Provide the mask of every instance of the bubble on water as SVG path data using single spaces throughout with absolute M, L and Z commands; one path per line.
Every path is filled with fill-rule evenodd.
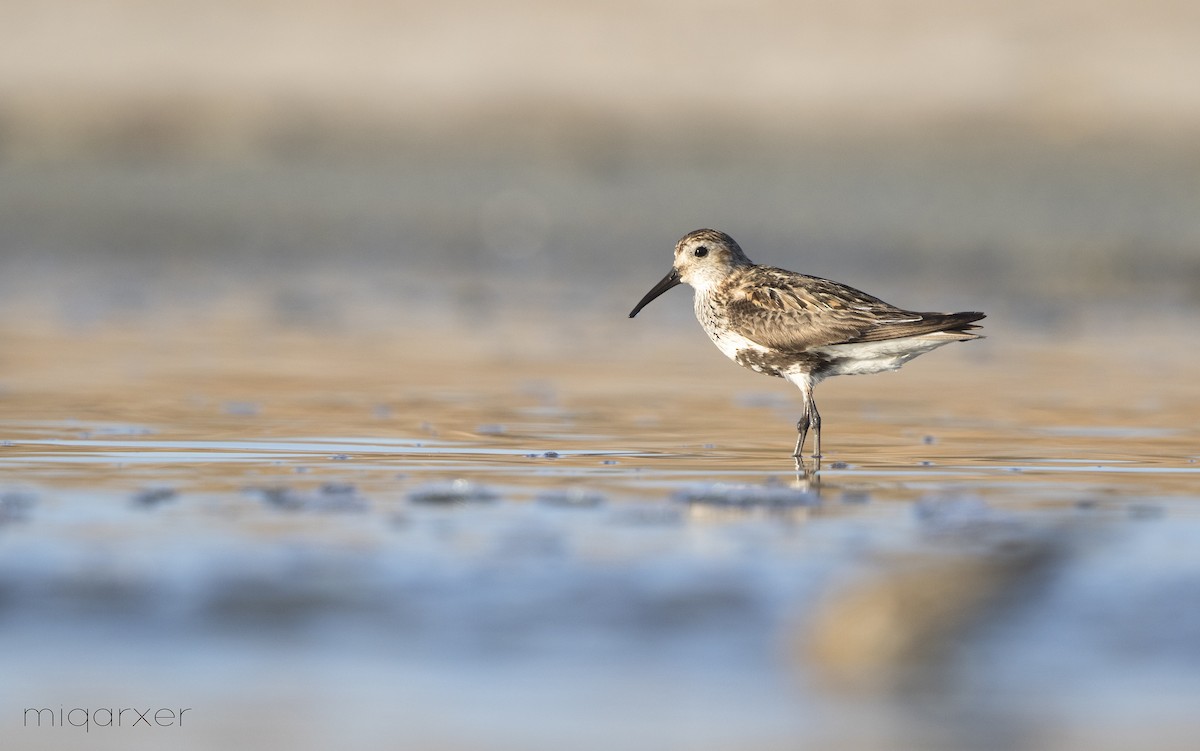
M 177 491 L 173 488 L 167 487 L 151 487 L 140 490 L 134 494 L 132 500 L 134 505 L 147 508 L 156 506 L 173 499 L 178 495 Z
M 311 504 L 311 508 L 320 511 L 365 511 L 369 506 L 367 500 L 358 491 L 357 487 L 351 483 L 328 482 L 322 485 Z
M 367 510 L 369 506 L 367 499 L 361 495 L 353 484 L 331 482 L 323 485 L 314 492 L 305 492 L 301 490 L 284 486 L 261 488 L 252 488 L 248 491 L 256 493 L 269 505 L 284 511 L 347 512 L 359 512 Z
M 501 497 L 498 492 L 489 488 L 464 479 L 457 479 L 449 482 L 433 483 L 424 485 L 410 491 L 408 498 L 411 503 L 428 504 L 484 503 L 496 501 Z
M 578 487 L 547 491 L 536 495 L 536 502 L 543 504 L 558 507 L 587 508 L 602 505 L 606 499 L 601 493 Z
M 676 492 L 672 497 L 676 501 L 691 504 L 733 507 L 790 507 L 814 505 L 819 501 L 818 495 L 810 490 L 774 483 L 768 483 L 760 485 L 741 484 L 706 483 L 686 487 Z
M 258 493 L 265 502 L 274 507 L 285 510 L 301 510 L 304 505 L 303 497 L 300 492 L 287 487 L 254 488 L 250 491 Z

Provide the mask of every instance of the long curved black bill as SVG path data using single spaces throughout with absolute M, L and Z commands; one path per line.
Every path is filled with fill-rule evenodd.
M 668 290 L 682 283 L 682 281 L 677 271 L 673 267 L 672 270 L 646 294 L 629 314 L 630 319 L 635 317 L 640 310 L 653 300 Z

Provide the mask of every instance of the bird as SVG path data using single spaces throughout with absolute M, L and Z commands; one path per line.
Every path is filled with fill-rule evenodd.
M 861 375 L 896 370 L 914 358 L 948 343 L 982 338 L 973 322 L 983 319 L 986 314 L 974 311 L 949 313 L 907 311 L 840 282 L 751 262 L 733 237 L 713 229 L 697 229 L 683 236 L 675 246 L 672 270 L 639 301 L 628 316 L 633 319 L 646 305 L 676 285 L 689 284 L 694 290 L 694 313 L 707 334 L 722 353 L 738 364 L 756 372 L 785 379 L 800 389 L 804 408 L 796 426 L 798 435 L 793 455 L 799 463 L 809 430 L 813 432 L 813 458 L 821 458 L 821 419 L 813 395 L 814 387 L 826 378 L 841 375 Z

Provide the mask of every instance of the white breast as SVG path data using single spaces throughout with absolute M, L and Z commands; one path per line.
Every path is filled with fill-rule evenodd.
M 727 357 L 736 361 L 738 353 L 747 350 L 766 352 L 766 348 L 729 329 L 726 319 L 711 302 L 710 298 L 698 289 L 694 299 L 694 306 L 697 319 L 708 336 L 722 353 Z

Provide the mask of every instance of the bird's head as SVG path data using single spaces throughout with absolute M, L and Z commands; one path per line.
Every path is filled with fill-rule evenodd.
M 750 264 L 737 242 L 725 233 L 710 229 L 699 229 L 689 233 L 679 240 L 675 247 L 673 269 L 644 296 L 630 314 L 631 319 L 647 304 L 669 289 L 685 282 L 697 290 L 705 290 L 718 284 L 739 266 Z

